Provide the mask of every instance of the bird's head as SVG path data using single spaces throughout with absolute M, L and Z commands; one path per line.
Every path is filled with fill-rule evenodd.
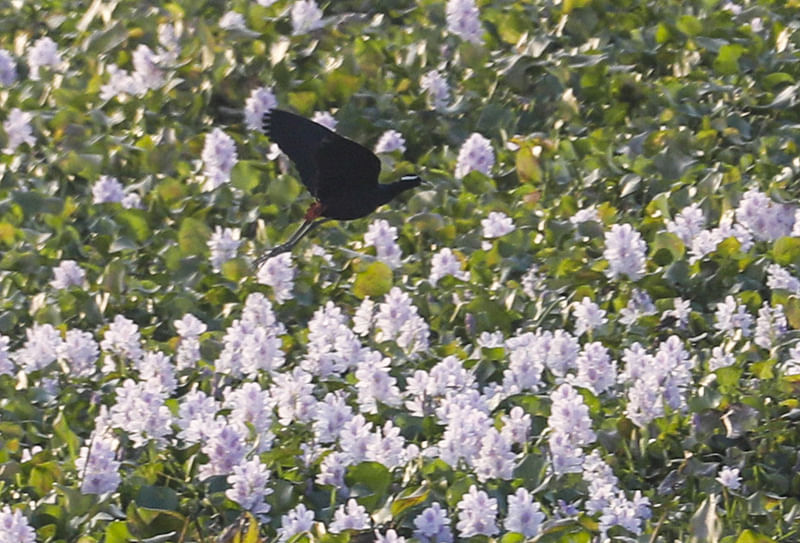
M 409 174 L 401 177 L 400 181 L 403 185 L 404 190 L 416 187 L 422 184 L 423 182 L 419 175 L 413 174 Z

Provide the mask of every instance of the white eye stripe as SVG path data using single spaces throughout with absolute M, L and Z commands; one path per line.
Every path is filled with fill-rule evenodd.
M 401 177 L 401 181 L 413 181 L 419 179 L 419 176 L 417 175 L 414 174 L 410 175 L 405 175 Z

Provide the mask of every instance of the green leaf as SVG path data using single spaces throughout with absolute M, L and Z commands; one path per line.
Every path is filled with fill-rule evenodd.
M 370 494 L 361 494 L 361 496 L 373 494 L 377 501 L 381 501 L 385 496 L 392 481 L 391 472 L 383 465 L 377 462 L 362 462 L 348 468 L 345 479 L 349 487 L 360 487 L 368 490 Z
M 207 242 L 211 235 L 211 229 L 203 222 L 188 216 L 181 223 L 178 234 L 178 243 L 181 250 L 185 256 L 205 256 L 208 252 Z
M 690 543 L 718 543 L 722 529 L 722 523 L 717 514 L 716 510 L 719 497 L 715 494 L 710 494 L 699 506 L 690 520 Z
M 147 220 L 147 215 L 143 210 L 135 209 L 124 209 L 117 214 L 117 218 L 125 227 L 127 232 L 138 241 L 142 242 L 150 238 L 152 233 Z
M 263 175 L 264 163 L 255 161 L 245 160 L 240 160 L 235 165 L 231 173 L 231 181 L 232 185 L 241 190 L 246 194 L 250 194 L 259 184 Z
M 132 541 L 132 535 L 130 532 L 126 521 L 113 521 L 106 526 L 105 533 L 105 543 L 127 543 Z
M 422 486 L 406 488 L 394 499 L 391 505 L 391 515 L 396 518 L 404 511 L 422 503 L 428 498 L 430 491 L 429 485 L 422 485 Z
M 385 295 L 392 288 L 393 276 L 391 268 L 383 262 L 375 261 L 367 266 L 365 270 L 357 274 L 353 287 L 353 291 L 354 295 L 361 299 L 367 297 L 376 298 Z
M 743 46 L 736 44 L 729 44 L 721 47 L 717 57 L 713 64 L 715 70 L 724 75 L 733 75 L 739 73 L 740 69 L 738 61 L 739 59 L 745 51 Z
M 781 237 L 774 242 L 772 249 L 772 256 L 775 262 L 784 266 L 795 265 L 800 265 L 800 238 L 794 237 Z
M 178 506 L 178 497 L 176 492 L 172 489 L 167 487 L 150 485 L 146 485 L 141 487 L 136 498 L 136 503 L 140 508 L 144 508 L 152 510 L 175 511 Z
M 736 543 L 777 543 L 774 539 L 749 529 L 745 529 L 739 536 L 736 540 Z

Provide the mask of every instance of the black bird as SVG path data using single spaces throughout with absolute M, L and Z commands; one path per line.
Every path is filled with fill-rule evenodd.
M 399 181 L 387 184 L 378 184 L 381 165 L 379 158 L 367 148 L 313 121 L 280 109 L 271 109 L 263 115 L 263 130 L 294 163 L 305 186 L 316 199 L 306 212 L 303 224 L 285 243 L 260 256 L 256 261 L 256 266 L 273 256 L 289 250 L 304 236 L 317 226 L 331 219 L 350 220 L 364 217 L 402 192 L 419 186 L 422 181 L 418 175 L 405 175 Z

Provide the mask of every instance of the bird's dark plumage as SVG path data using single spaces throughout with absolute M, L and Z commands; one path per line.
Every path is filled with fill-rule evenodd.
M 417 175 L 404 176 L 401 181 L 384 185 L 378 182 L 381 165 L 380 160 L 373 152 L 359 144 L 332 131 L 313 121 L 283 110 L 271 109 L 263 115 L 263 130 L 295 164 L 302 182 L 317 201 L 311 207 L 306 215 L 304 224 L 288 242 L 272 250 L 265 258 L 290 249 L 303 236 L 321 221 L 313 222 L 316 218 L 348 220 L 364 217 L 402 192 L 415 187 L 422 182 Z

